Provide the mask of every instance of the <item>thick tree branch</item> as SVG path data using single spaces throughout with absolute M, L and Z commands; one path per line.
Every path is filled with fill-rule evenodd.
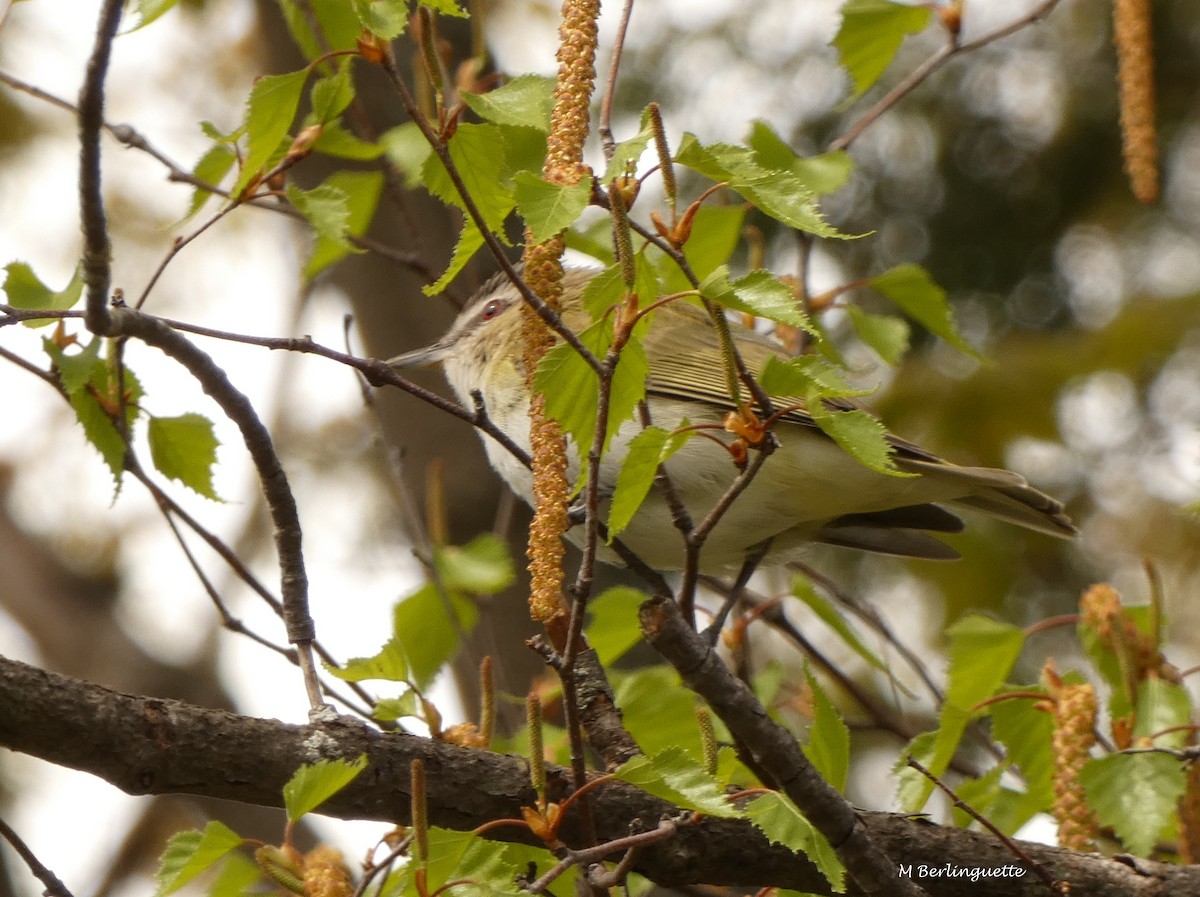
M 201 795 L 272 807 L 282 806 L 281 787 L 299 765 L 323 758 L 368 755 L 369 769 L 321 809 L 334 817 L 408 822 L 409 761 L 421 758 L 427 770 L 430 819 L 434 825 L 464 830 L 493 819 L 517 817 L 534 799 L 524 759 L 462 748 L 404 734 L 383 734 L 353 722 L 322 726 L 297 726 L 195 707 L 181 702 L 130 696 L 0 657 L 0 745 L 64 766 L 95 774 L 131 794 L 170 793 Z M 673 837 L 638 850 L 633 869 L 668 887 L 703 882 L 752 888 L 773 885 L 827 894 L 828 884 L 805 858 L 770 842 L 746 821 L 703 818 L 681 826 Z M 1012 867 L 1016 860 L 991 836 L 884 813 L 858 814 L 877 846 L 906 866 L 933 897 L 1045 897 L 1045 886 L 1030 873 L 988 877 L 986 871 Z M 1073 893 L 1099 897 L 1144 897 L 1200 893 L 1200 867 L 1181 867 L 1141 860 L 1110 858 L 1021 843 L 1030 856 L 1060 880 L 1070 881 Z M 672 806 L 629 785 L 613 781 L 600 786 L 589 797 L 599 839 L 611 841 L 654 828 L 661 817 L 678 815 Z M 568 770 L 549 766 L 549 800 L 562 800 L 571 788 Z M 984 870 L 976 881 L 946 875 L 921 877 L 921 870 Z M 569 818 L 560 833 L 566 843 L 580 845 L 578 823 Z M 522 829 L 504 827 L 504 837 L 532 839 Z

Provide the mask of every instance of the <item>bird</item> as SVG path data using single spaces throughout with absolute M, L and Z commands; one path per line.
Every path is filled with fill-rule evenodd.
M 750 556 L 766 567 L 802 559 L 810 542 L 882 554 L 934 560 L 956 559 L 959 553 L 933 535 L 961 532 L 965 526 L 957 511 L 978 512 L 1036 532 L 1066 539 L 1078 534 L 1061 502 L 1029 485 L 1022 475 L 1005 469 L 957 465 L 889 432 L 885 435 L 894 467 L 908 476 L 891 476 L 865 467 L 821 430 L 801 399 L 772 396 L 774 408 L 783 409 L 773 427 L 776 446 L 743 493 L 734 500 L 706 539 L 699 557 L 700 572 L 718 574 L 740 569 Z M 522 356 L 521 292 L 502 271 L 474 293 L 445 334 L 432 344 L 388 359 L 393 370 L 440 365 L 451 389 L 465 407 L 473 407 L 478 394 L 491 421 L 528 453 L 530 393 Z M 652 423 L 669 431 L 687 424 L 719 429 L 736 404 L 726 388 L 717 329 L 707 311 L 682 298 L 658 306 L 642 341 L 648 363 L 646 398 Z M 728 450 L 708 439 L 692 438 L 663 464 L 673 488 L 694 520 L 702 520 L 725 493 L 739 472 Z M 681 570 L 686 562 L 685 545 L 666 494 L 655 486 L 619 537 L 648 566 L 661 571 Z M 533 505 L 532 475 L 522 459 L 479 430 L 490 465 L 521 499 Z M 756 376 L 770 357 L 791 357 L 779 341 L 731 319 L 728 330 L 747 368 Z M 642 422 L 632 418 L 621 425 L 600 465 L 598 496 L 604 520 L 630 440 L 642 430 Z M 596 270 L 584 268 L 565 269 L 560 314 L 564 325 L 577 333 L 592 322 L 581 297 Z M 832 414 L 863 408 L 857 401 L 824 400 Z M 569 448 L 568 480 L 574 482 L 579 470 L 578 452 Z M 601 545 L 600 559 L 618 562 L 611 549 Z M 579 543 L 582 527 L 574 527 L 566 537 Z

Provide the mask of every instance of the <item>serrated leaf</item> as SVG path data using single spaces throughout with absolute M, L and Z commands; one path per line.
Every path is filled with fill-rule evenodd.
M 805 673 L 813 698 L 813 718 L 808 741 L 804 746 L 805 755 L 825 780 L 840 792 L 845 790 L 849 767 L 850 753 L 850 734 L 847 726 L 812 672 L 806 668 Z
M 860 96 L 875 83 L 892 61 L 905 37 L 923 30 L 929 22 L 932 10 L 923 6 L 913 6 L 882 0 L 848 0 L 842 8 L 842 23 L 832 43 L 838 51 L 854 85 L 853 98 Z
M 932 766 L 938 731 L 920 733 L 910 741 L 893 766 L 892 775 L 896 782 L 896 800 L 903 811 L 913 813 L 918 812 L 929 797 L 930 787 L 928 779 L 907 763 L 908 756 L 914 758 L 927 769 Z
M 1188 744 L 1190 737 L 1189 726 L 1192 714 L 1192 704 L 1190 694 L 1183 686 L 1158 678 L 1146 678 L 1139 683 L 1136 699 L 1136 720 L 1132 734 L 1134 738 L 1153 738 L 1155 747 L 1178 749 Z
M 887 667 L 881 659 L 865 645 L 832 603 L 818 593 L 809 581 L 799 575 L 792 578 L 791 593 L 811 609 L 818 618 L 828 626 L 861 658 L 869 664 L 882 672 L 889 672 Z
M 317 80 L 311 89 L 311 99 L 312 113 L 315 120 L 323 125 L 333 121 L 346 109 L 353 100 L 355 95 L 354 84 L 348 67 L 342 67 L 338 71 Z
M 353 9 L 363 28 L 380 38 L 389 41 L 393 40 L 403 33 L 407 25 L 409 13 L 407 0 L 352 0 Z
M 66 310 L 73 306 L 82 294 L 83 283 L 81 266 L 77 266 L 68 284 L 61 290 L 55 291 L 45 285 L 26 262 L 14 261 L 4 266 L 6 277 L 3 288 L 7 303 L 17 309 L 32 310 Z M 25 322 L 28 327 L 40 327 L 53 323 L 52 319 Z
M 240 852 L 230 852 L 225 858 L 220 870 L 206 892 L 206 897 L 246 897 L 252 887 L 261 881 L 262 874 L 256 863 Z
M 349 243 L 349 238 L 362 236 L 368 229 L 373 219 L 384 182 L 383 173 L 378 171 L 338 171 L 331 175 L 324 184 L 345 197 L 344 216 L 340 220 L 343 230 L 338 235 L 331 237 L 318 230 L 311 254 L 304 268 L 304 278 L 311 279 L 348 254 L 360 251 Z
M 514 201 L 511 174 L 506 163 L 506 148 L 503 129 L 491 124 L 464 124 L 459 126 L 448 144 L 448 150 L 466 189 L 490 230 L 501 231 L 505 219 L 514 207 Z M 460 209 L 464 208 L 463 200 L 447 171 L 436 155 L 429 155 L 422 169 L 422 178 L 427 189 L 443 201 Z
M 384 152 L 384 148 L 381 144 L 363 140 L 348 131 L 336 120 L 325 124 L 313 147 L 313 151 L 327 156 L 354 161 L 369 161 L 379 158 Z M 373 174 L 377 172 L 340 172 L 338 173 Z
M 744 814 L 727 800 L 721 783 L 706 771 L 696 758 L 680 747 L 670 747 L 651 755 L 641 755 L 626 762 L 613 773 L 615 777 L 682 808 L 699 811 L 711 816 L 726 818 L 741 818 Z
M 888 315 L 876 315 L 868 313 L 855 305 L 849 305 L 847 309 L 851 323 L 861 341 L 877 353 L 885 363 L 894 366 L 898 364 L 908 350 L 910 329 L 907 323 L 899 317 Z
M 351 658 L 339 668 L 329 666 L 325 667 L 330 674 L 344 681 L 357 682 L 375 679 L 387 681 L 404 682 L 409 681 L 409 669 L 406 655 L 402 644 L 394 638 L 385 643 L 377 654 L 369 657 Z
M 931 755 L 928 762 L 922 761 L 933 775 L 940 776 L 948 768 L 976 705 L 996 692 L 1009 674 L 1024 644 L 1024 634 L 1020 628 L 979 615 L 969 615 L 955 622 L 947 631 L 950 642 L 948 652 L 949 659 L 948 686 Z M 912 811 L 920 807 L 932 792 L 933 784 L 927 780 L 919 787 L 920 800 L 915 804 L 906 804 L 905 809 Z
M 293 39 L 302 51 L 306 60 L 314 60 L 329 50 L 354 50 L 364 27 L 347 0 L 279 0 L 278 5 Z
M 496 844 L 471 833 L 430 828 L 427 839 L 428 851 L 425 863 L 425 882 L 419 890 L 412 876 L 405 882 L 402 894 L 406 897 L 422 897 L 426 894 L 447 893 L 464 897 L 519 897 L 524 893 L 517 883 L 518 875 L 528 870 L 528 864 L 513 858 L 529 855 L 526 848 Z M 544 862 L 550 855 L 538 851 L 538 858 Z
M 335 759 L 318 761 L 301 767 L 283 787 L 283 796 L 289 821 L 294 822 L 314 810 L 353 781 L 368 765 L 367 755 L 363 754 L 353 760 Z
M 1005 749 L 1007 761 L 1019 769 L 1024 780 L 1026 791 L 1037 811 L 1047 810 L 1053 798 L 1054 757 L 1050 747 L 1053 728 L 1053 721 L 1051 715 L 1037 708 L 1035 702 L 1030 700 L 1009 700 L 991 704 L 987 711 L 991 717 L 994 737 Z M 1002 690 L 1028 690 L 1028 687 L 1007 686 Z
M 426 689 L 443 666 L 453 658 L 459 648 L 462 636 L 470 632 L 478 622 L 478 610 L 473 601 L 451 589 L 444 597 L 431 585 L 427 585 L 398 604 L 393 610 L 393 638 L 405 657 L 411 680 L 419 689 Z
M 897 469 L 892 458 L 893 449 L 886 437 L 888 432 L 878 420 L 863 410 L 836 411 L 828 409 L 821 400 L 821 394 L 816 390 L 811 390 L 805 399 L 808 411 L 823 432 L 834 440 L 841 448 L 866 467 L 879 473 L 899 477 L 914 476 Z
M 722 206 L 710 205 L 702 206 L 693 218 L 690 236 L 683 247 L 685 257 L 692 271 L 699 280 L 704 281 L 716 270 L 727 266 L 742 237 L 746 213 L 744 204 Z M 690 282 L 673 260 L 664 256 L 658 267 L 664 293 L 684 292 L 692 289 Z
M 1138 856 L 1149 856 L 1162 832 L 1174 818 L 1178 801 L 1186 789 L 1186 775 L 1179 760 L 1166 754 L 1144 752 L 1110 755 L 1089 761 L 1080 774 L 1088 803 L 1095 812 L 1101 824 L 1112 828 L 1129 852 Z
M 446 269 L 436 281 L 422 288 L 424 294 L 430 296 L 440 294 L 461 271 L 484 243 L 483 235 L 468 216 L 463 221 L 463 226 Z
M 216 460 L 216 449 L 219 444 L 211 420 L 199 414 L 191 413 L 172 418 L 152 417 L 149 422 L 148 437 L 152 461 L 156 469 L 165 476 L 178 481 L 198 494 L 215 501 L 219 500 L 213 487 L 212 475 Z
M 412 122 L 405 122 L 386 131 L 380 136 L 379 141 L 387 158 L 403 175 L 407 189 L 415 189 L 421 182 L 421 173 L 432 152 L 431 146 L 416 124 Z
M 773 792 L 758 797 L 747 806 L 750 821 L 765 834 L 769 840 L 805 854 L 826 878 L 834 892 L 839 893 L 845 891 L 845 868 L 827 839 L 809 822 L 795 805 L 783 793 Z
M 651 488 L 659 466 L 668 459 L 685 444 L 696 431 L 670 432 L 652 425 L 644 429 L 630 440 L 626 456 L 621 465 L 611 503 L 607 525 L 609 541 L 625 529 L 643 503 Z M 680 430 L 687 426 L 687 420 L 680 422 Z
M 459 589 L 477 595 L 489 595 L 506 588 L 515 580 L 515 568 L 507 542 L 495 534 L 483 533 L 464 546 L 442 546 L 435 551 L 435 562 L 443 584 L 448 588 Z
M 407 690 L 399 697 L 380 699 L 376 701 L 372 709 L 372 717 L 379 721 L 394 721 L 407 717 L 419 718 L 422 711 L 417 693 L 411 690 Z
M 564 186 L 550 183 L 530 171 L 520 171 L 514 176 L 516 208 L 530 230 L 533 242 L 545 242 L 574 223 L 588 206 L 591 195 L 591 179 L 582 179 L 574 185 Z
M 768 357 L 759 376 L 760 383 L 767 392 L 776 396 L 794 396 L 805 395 L 811 392 L 823 398 L 841 398 L 864 395 L 872 391 L 851 386 L 843 377 L 840 369 L 819 356 L 807 355 L 788 358 Z
M 164 897 L 178 890 L 217 863 L 220 859 L 243 843 L 243 839 L 225 825 L 215 820 L 209 822 L 203 831 L 188 831 L 177 833 L 171 837 L 159 862 L 159 867 L 155 875 L 158 882 L 154 897 Z
M 805 330 L 815 336 L 816 332 L 791 287 L 766 270 L 756 269 L 734 280 L 731 284 L 735 302 L 729 307 L 737 307 L 754 315 Z
M 326 182 L 311 190 L 304 190 L 293 184 L 289 184 L 286 191 L 288 198 L 314 229 L 319 238 L 325 240 L 347 253 L 355 250 L 345 237 L 350 215 L 347 192 Z
M 459 94 L 467 106 L 481 118 L 494 124 L 535 128 L 543 134 L 549 132 L 553 101 L 554 79 L 543 76 L 526 74 L 512 80 L 495 90 L 480 94 L 464 91 Z
M 613 586 L 588 602 L 589 620 L 586 630 L 589 644 L 596 652 L 603 667 L 607 668 L 642 640 L 637 611 L 646 598 L 645 594 L 629 586 Z
M 308 75 L 307 69 L 285 74 L 263 76 L 256 81 L 248 98 L 244 123 L 247 145 L 241 172 L 232 192 L 235 197 L 239 195 L 279 151 L 294 120 Z
M 798 176 L 791 172 L 761 168 L 755 159 L 754 151 L 747 147 L 718 143 L 704 147 L 693 134 L 685 134 L 675 160 L 715 181 L 725 183 L 771 217 L 789 226 L 819 236 L 834 238 L 849 238 L 825 221 L 814 196 Z
M 235 151 L 226 143 L 215 143 L 197 162 L 192 171 L 193 177 L 216 188 L 233 167 L 237 159 Z M 210 191 L 199 188 L 195 188 L 184 220 L 190 219 L 204 204 L 214 194 Z
M 622 710 L 623 722 L 638 744 L 650 755 L 680 745 L 695 744 L 695 762 L 700 763 L 700 747 L 694 714 L 695 698 L 682 684 L 675 670 L 665 665 L 658 665 L 626 673 L 622 672 L 614 677 L 616 703 Z
M 926 270 L 917 264 L 905 263 L 870 279 L 870 285 L 930 331 L 972 358 L 981 359 L 981 355 L 960 334 L 954 322 L 946 292 L 934 282 Z
M 460 8 L 454 0 L 419 0 L 420 5 L 440 13 L 456 17 L 464 18 L 468 17 L 468 13 L 464 10 Z
M 845 184 L 854 168 L 853 159 L 844 151 L 835 151 L 807 158 L 801 157 L 764 122 L 755 121 L 747 143 L 754 152 L 755 161 L 765 169 L 787 171 L 799 178 L 814 195 L 821 195 L 833 192 Z

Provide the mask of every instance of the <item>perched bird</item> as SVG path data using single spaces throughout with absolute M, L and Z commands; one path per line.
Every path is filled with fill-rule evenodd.
M 804 544 L 815 542 L 915 558 L 950 559 L 959 556 L 952 548 L 928 534 L 961 532 L 964 524 L 952 510 L 974 510 L 1058 538 L 1077 534 L 1061 503 L 1030 486 L 1022 476 L 1004 469 L 958 466 L 889 433 L 895 467 L 915 477 L 888 476 L 863 466 L 827 436 L 795 398 L 779 397 L 776 408 L 788 408 L 773 428 L 778 444 L 745 491 L 732 504 L 711 533 L 700 556 L 701 571 L 716 573 L 737 569 L 748 555 L 763 552 L 766 566 L 796 559 Z M 431 345 L 395 357 L 387 363 L 396 368 L 440 364 L 453 391 L 468 408 L 478 390 L 490 419 L 519 445 L 529 450 L 529 395 L 522 358 L 521 296 L 502 274 L 490 280 L 475 294 L 443 337 Z M 678 299 L 657 309 L 642 343 L 648 359 L 647 399 L 653 424 L 670 431 L 682 422 L 720 426 L 734 405 L 726 388 L 716 328 L 704 310 Z M 708 439 L 693 438 L 665 463 L 670 480 L 694 520 L 700 520 L 718 502 L 739 472 L 728 451 Z M 680 569 L 684 562 L 684 543 L 663 493 L 655 486 L 620 538 L 650 566 L 660 570 Z M 789 357 L 777 341 L 730 320 L 731 336 L 748 368 L 757 375 L 770 356 Z M 490 463 L 522 500 L 532 503 L 531 471 L 496 441 L 481 433 Z M 629 442 L 642 428 L 632 419 L 621 426 L 603 460 L 600 477 L 601 512 L 605 516 Z M 595 271 L 570 268 L 565 275 L 561 317 L 576 333 L 591 323 L 580 296 Z M 841 400 L 829 405 L 835 412 L 860 407 Z M 570 479 L 578 474 L 577 452 L 571 449 Z M 615 559 L 608 549 L 601 549 L 602 559 Z

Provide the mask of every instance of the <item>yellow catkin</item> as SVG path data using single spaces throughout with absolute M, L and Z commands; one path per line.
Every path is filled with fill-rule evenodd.
M 1130 179 L 1132 191 L 1139 201 L 1150 204 L 1159 198 L 1159 184 L 1155 117 L 1154 66 L 1150 0 L 1114 0 L 1114 38 L 1118 59 L 1118 79 L 1121 127 L 1125 168 Z
M 1152 635 L 1139 628 L 1122 608 L 1120 594 L 1108 583 L 1099 583 L 1089 588 L 1080 599 L 1080 613 L 1084 624 L 1095 631 L 1100 642 L 1107 650 L 1122 656 L 1133 680 L 1129 684 L 1132 689 L 1147 677 L 1159 677 L 1175 682 L 1179 681 L 1178 672 L 1167 663 Z
M 558 424 L 545 416 L 544 397 L 534 392 L 530 409 L 530 430 L 534 485 L 535 513 L 531 524 L 528 554 L 531 579 L 530 608 L 532 617 L 546 624 L 562 615 L 563 551 L 561 536 L 566 531 L 569 485 L 566 475 L 566 443 Z M 543 173 L 547 182 L 572 186 L 588 173 L 583 164 L 583 146 L 588 132 L 590 103 L 595 77 L 594 63 L 597 39 L 598 0 L 563 0 L 558 57 L 559 66 Z M 565 243 L 560 236 L 540 244 L 528 244 L 524 258 L 526 283 L 552 308 L 559 308 L 562 286 L 561 257 Z M 525 368 L 530 384 L 539 362 L 554 340 L 542 321 L 527 309 L 524 319 Z
M 303 879 L 305 897 L 350 897 L 353 891 L 353 884 L 350 871 L 340 851 L 327 845 L 319 845 L 304 856 Z
M 1095 743 L 1095 728 L 1097 705 L 1095 690 L 1090 684 L 1064 684 L 1051 673 L 1045 679 L 1050 680 L 1053 721 L 1052 748 L 1054 760 L 1054 799 L 1051 812 L 1059 826 L 1058 835 L 1059 845 L 1070 850 L 1090 850 L 1099 831 L 1098 820 L 1088 804 L 1080 778 L 1080 772 L 1089 759 L 1091 749 Z

